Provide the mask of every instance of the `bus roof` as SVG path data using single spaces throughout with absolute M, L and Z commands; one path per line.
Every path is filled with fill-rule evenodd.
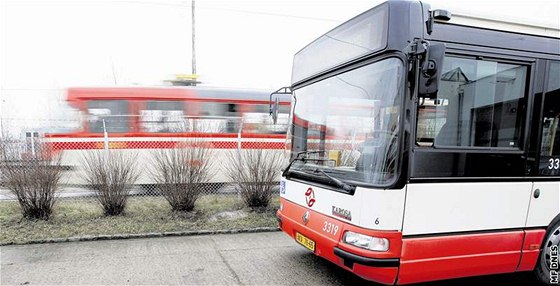
M 466 25 L 442 22 L 436 22 L 433 31 L 431 35 L 426 35 L 426 39 L 445 42 L 449 46 L 456 44 L 464 44 L 474 46 L 478 46 L 481 48 L 499 48 L 504 50 L 517 51 L 531 53 L 538 58 L 546 58 L 557 59 L 560 55 L 560 38 L 553 37 L 536 34 L 498 30 L 491 28 L 471 26 Z
M 452 10 L 452 16 L 449 23 L 454 24 L 497 30 L 534 35 L 537 35 L 551 37 L 560 38 L 560 27 L 556 27 L 539 23 L 519 22 L 521 21 L 515 22 L 513 19 L 507 18 L 492 17 L 479 15 L 471 15 L 464 13 L 454 13 Z

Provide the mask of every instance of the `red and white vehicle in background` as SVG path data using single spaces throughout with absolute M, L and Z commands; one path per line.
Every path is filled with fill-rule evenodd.
M 63 165 L 75 167 L 80 165 L 84 152 L 105 148 L 105 131 L 108 138 L 108 147 L 138 157 L 138 164 L 145 167 L 151 150 L 173 148 L 195 139 L 204 142 L 214 150 L 212 159 L 220 163 L 228 151 L 238 149 L 266 149 L 272 152 L 283 152 L 285 144 L 285 138 L 290 102 L 289 95 L 279 100 L 279 125 L 272 124 L 269 115 L 269 92 L 253 90 L 173 86 L 175 87 L 119 87 L 97 88 L 69 88 L 67 92 L 67 102 L 80 112 L 81 127 L 73 132 L 45 134 L 43 139 L 52 152 L 61 152 Z M 68 183 L 80 185 L 79 176 L 68 174 Z M 218 170 L 213 182 L 226 182 L 223 173 Z M 151 184 L 150 176 L 145 174 L 140 177 L 139 184 Z M 216 164 L 216 168 L 220 168 L 220 164 Z M 80 168 L 70 168 L 76 171 Z
M 405 284 L 470 276 L 534 270 L 541 282 L 558 284 L 560 227 L 560 39 L 556 38 L 458 25 L 440 21 L 449 20 L 450 13 L 440 10 L 431 11 L 429 5 L 418 1 L 388 1 L 350 20 L 309 44 L 295 55 L 292 74 L 293 103 L 287 142 L 291 152 L 291 161 L 283 173 L 281 184 L 281 204 L 277 214 L 281 229 L 312 252 L 368 280 L 386 284 Z

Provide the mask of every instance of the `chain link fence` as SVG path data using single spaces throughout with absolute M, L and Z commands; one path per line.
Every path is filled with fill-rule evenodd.
M 98 156 L 106 166 L 119 157 L 134 174 L 124 189 L 126 196 L 135 200 L 166 200 L 171 204 L 170 185 L 182 185 L 185 192 L 196 188 L 196 201 L 214 201 L 222 199 L 236 201 L 235 205 L 244 204 L 241 187 L 232 174 L 232 164 L 237 168 L 251 168 L 246 164 L 234 164 L 250 153 L 258 152 L 267 160 L 283 161 L 272 167 L 278 168 L 284 163 L 285 125 L 274 125 L 244 118 L 230 117 L 183 117 L 163 120 L 152 120 L 127 116 L 100 116 L 93 120 L 89 119 L 85 122 L 56 120 L 45 121 L 2 119 L 2 167 L 25 166 L 25 162 L 33 158 L 41 160 L 58 160 L 55 167 L 62 170 L 56 194 L 57 201 L 78 201 L 94 204 L 98 202 L 103 190 L 91 177 L 92 169 L 91 158 Z M 5 170 L 0 169 L 2 173 L 0 185 L 0 202 L 18 200 L 17 196 L 6 181 Z M 274 197 L 278 192 L 279 172 L 275 172 L 273 177 L 267 177 Z M 141 120 L 141 130 L 130 129 L 131 122 Z

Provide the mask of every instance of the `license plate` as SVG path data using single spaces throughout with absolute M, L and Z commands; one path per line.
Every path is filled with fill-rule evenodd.
M 315 242 L 312 240 L 301 234 L 297 232 L 296 233 L 296 241 L 305 247 L 313 252 L 315 251 Z

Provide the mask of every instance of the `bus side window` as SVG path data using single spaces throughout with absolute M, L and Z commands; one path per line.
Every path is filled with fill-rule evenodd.
M 421 146 L 450 147 L 491 147 L 520 149 L 520 142 L 525 115 L 526 102 L 525 95 L 525 87 L 527 80 L 527 66 L 491 61 L 448 56 L 444 59 L 440 87 L 436 99 L 420 99 L 418 113 L 417 144 Z
M 130 131 L 131 125 L 131 116 L 129 112 L 129 105 L 127 100 L 92 100 L 87 102 L 89 132 L 96 133 L 104 133 L 103 122 L 105 122 L 106 131 L 110 133 L 125 133 Z
M 560 175 L 560 77 L 558 76 L 560 73 L 560 62 L 555 61 L 550 64 L 547 72 L 548 76 L 545 93 L 542 123 L 542 134 L 540 154 L 539 173 L 541 175 L 552 175 L 556 176 Z
M 421 98 L 418 107 L 417 141 L 418 146 L 432 146 L 436 136 L 446 121 L 446 111 L 448 100 L 440 99 L 435 99 Z

